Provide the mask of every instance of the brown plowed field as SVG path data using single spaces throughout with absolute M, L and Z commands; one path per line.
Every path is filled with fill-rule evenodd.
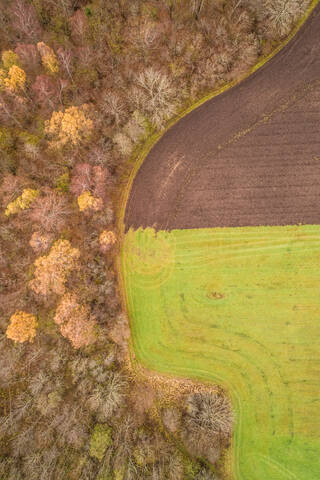
M 320 6 L 319 4 L 296 36 L 270 61 L 240 84 L 198 107 L 172 127 L 151 150 L 134 179 L 126 211 L 125 220 L 126 229 L 150 226 L 160 229 L 191 228 L 227 226 L 280 225 L 304 223 L 320 225 Z

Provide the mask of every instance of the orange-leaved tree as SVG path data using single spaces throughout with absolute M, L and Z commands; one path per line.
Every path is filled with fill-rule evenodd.
M 35 267 L 34 278 L 29 284 L 32 290 L 39 294 L 47 296 L 52 293 L 61 294 L 65 294 L 65 284 L 70 273 L 77 265 L 77 261 L 81 255 L 77 248 L 73 248 L 68 240 L 58 239 L 53 245 L 50 250 L 48 255 L 40 257 L 34 262 Z
M 6 336 L 16 342 L 22 343 L 26 341 L 33 342 L 36 334 L 37 323 L 35 315 L 21 311 L 16 311 L 10 318 L 10 323 L 6 331 Z

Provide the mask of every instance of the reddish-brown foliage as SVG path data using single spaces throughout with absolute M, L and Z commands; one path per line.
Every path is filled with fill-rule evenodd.
M 76 165 L 73 170 L 73 173 L 71 183 L 71 190 L 74 194 L 78 196 L 85 191 L 89 191 L 91 187 L 91 176 L 92 166 L 87 163 L 82 163 Z
M 22 186 L 24 182 L 22 178 L 11 174 L 7 174 L 7 175 L 3 177 L 3 180 L 0 187 L 0 196 L 1 202 L 3 207 L 5 207 L 16 198 L 21 194 L 23 188 Z
M 69 19 L 69 23 L 72 37 L 75 41 L 80 42 L 82 41 L 88 29 L 88 22 L 86 17 L 83 11 L 79 9 L 78 9 L 75 14 L 71 17 Z
M 66 293 L 62 298 L 58 306 L 54 319 L 55 323 L 59 325 L 62 335 L 70 340 L 75 349 L 92 344 L 95 340 L 95 336 L 96 322 L 90 316 L 90 311 L 89 307 L 79 304 L 76 295 L 71 293 Z

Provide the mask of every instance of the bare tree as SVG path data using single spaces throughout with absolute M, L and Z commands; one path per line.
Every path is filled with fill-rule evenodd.
M 14 19 L 14 25 L 18 32 L 20 32 L 28 38 L 28 39 L 33 40 L 37 39 L 41 32 L 41 28 L 38 20 L 34 6 L 26 3 L 21 0 L 16 0 L 13 5 L 12 12 Z
M 248 2 L 255 8 L 265 34 L 270 37 L 283 37 L 289 33 L 295 23 L 310 3 L 310 0 L 252 0 Z
M 110 373 L 109 379 L 106 384 L 102 386 L 98 385 L 94 390 L 89 398 L 88 402 L 91 409 L 97 412 L 102 421 L 104 421 L 110 418 L 122 404 L 124 400 L 125 392 L 127 385 L 125 378 L 118 372 Z
M 132 100 L 136 107 L 147 115 L 156 127 L 161 128 L 164 124 L 165 120 L 173 115 L 176 109 L 176 92 L 169 78 L 166 74 L 154 69 L 155 68 L 150 67 L 138 75 L 135 80 L 136 85 L 132 91 Z
M 40 103 L 47 104 L 53 109 L 55 108 L 55 104 L 54 100 L 58 97 L 58 91 L 57 86 L 54 82 L 49 76 L 45 75 L 38 75 L 32 87 L 37 99 Z
M 71 51 L 72 50 L 66 50 L 61 47 L 57 50 L 57 55 L 61 65 L 69 77 L 72 83 L 74 83 L 72 72 L 73 66 L 72 68 L 73 55 Z
M 130 154 L 132 152 L 133 146 L 131 139 L 124 133 L 118 132 L 113 138 L 114 143 L 116 144 L 121 154 L 125 156 Z
M 66 218 L 70 212 L 69 208 L 64 197 L 55 192 L 48 191 L 46 195 L 37 199 L 33 203 L 32 208 L 30 211 L 30 217 L 32 221 L 41 226 L 44 230 L 48 232 L 59 231 L 65 226 Z
M 0 94 L 0 116 L 4 119 L 10 120 L 21 128 L 23 128 L 23 124 L 19 121 L 17 117 L 17 116 L 12 112 L 19 111 L 19 106 L 17 103 L 16 99 L 13 97 L 5 96 Z
M 69 20 L 71 31 L 72 36 L 75 40 L 82 41 L 88 29 L 88 22 L 86 17 L 82 10 L 78 9 L 76 12 Z
M 122 122 L 126 115 L 124 103 L 123 102 L 119 95 L 111 91 L 112 92 L 105 93 L 102 99 L 101 104 L 101 109 L 103 113 L 109 116 L 113 119 L 117 126 Z

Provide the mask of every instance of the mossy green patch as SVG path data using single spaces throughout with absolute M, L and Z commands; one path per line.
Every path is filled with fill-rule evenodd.
M 239 480 L 315 480 L 320 477 L 320 442 L 318 435 L 320 424 L 319 408 L 320 340 L 320 226 L 312 225 L 298 226 L 229 228 L 163 231 L 156 233 L 152 229 L 130 231 L 125 235 L 122 253 L 122 264 L 135 353 L 139 361 L 149 368 L 166 373 L 219 383 L 228 391 L 232 399 L 236 420 L 232 448 L 233 453 L 232 478 Z

